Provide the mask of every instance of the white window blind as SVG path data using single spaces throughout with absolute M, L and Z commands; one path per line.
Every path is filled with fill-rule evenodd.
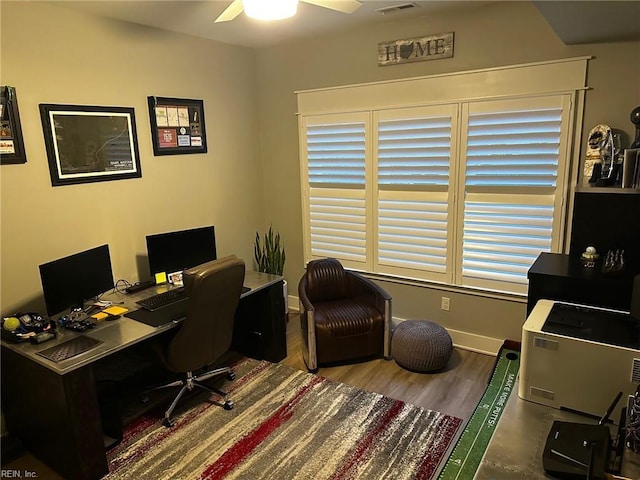
M 540 253 L 554 249 L 554 228 L 559 225 L 558 213 L 555 209 L 559 174 L 564 171 L 564 142 L 568 121 L 563 96 L 557 95 L 551 97 L 485 102 L 470 104 L 463 109 L 466 128 L 463 137 L 465 146 L 464 166 L 465 201 L 462 207 L 462 242 L 460 283 L 503 290 L 510 283 L 516 291 L 526 293 L 527 271 Z
M 376 152 L 378 199 L 376 212 L 377 224 L 377 268 L 380 272 L 402 275 L 407 277 L 447 281 L 450 248 L 449 241 L 449 192 L 452 149 L 452 135 L 457 107 L 453 105 L 391 110 L 374 113 L 374 120 L 377 136 Z
M 367 115 L 339 115 L 312 119 L 305 122 L 305 152 L 307 171 L 306 198 L 308 202 L 308 253 L 313 258 L 334 257 L 341 259 L 349 266 L 362 269 L 367 259 L 367 242 L 366 201 Z
M 430 118 L 426 117 L 386 120 L 378 119 L 378 149 L 377 153 L 378 181 L 379 186 L 426 185 L 447 185 L 449 180 L 449 172 L 451 156 L 451 116 Z

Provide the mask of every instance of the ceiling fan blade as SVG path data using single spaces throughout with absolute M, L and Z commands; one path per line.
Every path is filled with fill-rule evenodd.
M 233 0 L 233 2 L 215 19 L 214 23 L 224 22 L 232 20 L 238 16 L 243 11 L 243 7 L 242 0 Z
M 330 9 L 344 13 L 352 13 L 356 11 L 362 4 L 362 2 L 355 0 L 299 0 L 303 2 Z

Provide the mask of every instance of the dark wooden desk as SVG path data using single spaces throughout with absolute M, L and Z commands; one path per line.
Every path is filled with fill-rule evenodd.
M 98 480 L 108 473 L 104 436 L 93 364 L 118 352 L 150 339 L 177 326 L 173 323 L 156 328 L 125 317 L 111 322 L 100 322 L 96 328 L 82 334 L 59 328 L 58 339 L 39 345 L 26 343 L 14 344 L 2 340 L 2 408 L 9 433 L 21 440 L 27 449 L 68 480 Z M 277 362 L 286 356 L 286 325 L 281 276 L 247 271 L 244 284 L 252 289 L 242 295 L 237 315 L 234 344 L 242 354 Z M 41 356 L 36 353 L 78 336 L 86 335 L 104 342 L 90 350 L 69 359 L 56 363 Z M 133 295 L 111 294 L 104 299 L 123 304 L 132 311 L 137 308 L 135 301 L 155 293 L 153 288 Z

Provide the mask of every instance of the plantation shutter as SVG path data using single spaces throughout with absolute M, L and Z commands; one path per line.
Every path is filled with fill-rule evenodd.
M 443 281 L 452 280 L 449 274 L 451 247 L 450 224 L 453 218 L 448 214 L 450 197 L 452 146 L 452 139 L 455 134 L 456 105 L 391 110 L 373 113 L 376 132 L 377 196 L 376 224 L 377 252 L 377 271 L 407 277 Z
M 346 267 L 364 269 L 367 263 L 367 225 L 366 218 L 367 206 L 366 195 L 368 114 L 346 114 L 344 115 L 316 116 L 303 118 L 304 151 L 303 186 L 306 186 L 306 218 L 305 234 L 309 240 L 305 242 L 306 258 L 317 258 L 332 257 L 339 259 Z
M 471 103 L 463 106 L 463 128 L 462 142 L 465 146 L 462 161 L 465 170 L 461 172 L 465 188 L 465 198 L 462 205 L 461 266 L 457 271 L 460 284 L 526 293 L 527 271 L 540 252 L 559 251 L 560 216 L 563 191 L 557 186 L 563 184 L 566 166 L 570 97 L 558 95 L 537 98 Z

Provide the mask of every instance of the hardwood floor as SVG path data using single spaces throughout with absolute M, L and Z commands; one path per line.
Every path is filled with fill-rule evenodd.
M 396 364 L 393 360 L 389 361 L 381 359 L 360 363 L 319 369 L 318 375 L 369 391 L 375 392 L 419 406 L 462 418 L 465 422 L 471 416 L 487 385 L 495 362 L 495 356 L 482 354 L 456 348 L 446 369 L 436 373 L 417 373 L 406 370 Z M 302 342 L 300 332 L 300 315 L 292 312 L 288 315 L 287 336 L 287 358 L 280 363 L 306 371 L 302 355 Z
M 419 406 L 462 418 L 466 422 L 472 414 L 486 387 L 495 361 L 495 357 L 456 348 L 446 370 L 436 373 L 414 373 L 399 367 L 395 362 L 381 359 L 355 364 L 319 369 L 318 374 L 327 378 L 404 401 Z M 300 315 L 292 311 L 288 316 L 287 331 L 287 346 L 288 356 L 280 363 L 302 370 L 307 371 L 301 352 L 302 342 L 300 332 Z M 22 472 L 34 472 L 38 478 L 45 478 L 49 480 L 64 480 L 28 452 L 4 466 L 2 470 L 12 470 Z

